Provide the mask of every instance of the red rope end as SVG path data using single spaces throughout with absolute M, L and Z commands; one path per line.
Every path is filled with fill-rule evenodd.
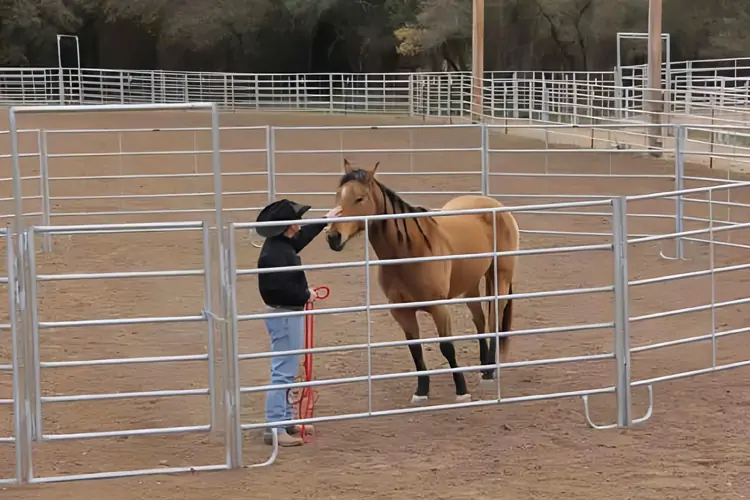
M 314 417 L 314 408 L 318 398 L 318 393 L 310 386 L 306 386 L 300 391 L 299 398 L 296 403 L 298 419 L 307 419 Z M 307 315 L 305 318 L 305 336 L 304 349 L 311 349 L 314 345 L 314 315 Z M 312 353 L 305 353 L 303 360 L 303 381 L 310 382 L 314 379 L 313 372 L 313 360 Z M 330 294 L 330 290 L 326 285 L 312 289 L 316 294 L 316 300 L 326 300 Z M 310 442 L 306 432 L 306 427 L 303 423 L 300 427 L 301 438 L 307 443 Z M 308 302 L 305 306 L 305 310 L 312 310 L 314 307 L 313 302 Z

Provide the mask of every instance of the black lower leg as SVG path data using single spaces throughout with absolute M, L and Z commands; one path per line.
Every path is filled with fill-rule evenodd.
M 496 357 L 497 341 L 495 337 L 491 337 L 489 340 L 489 348 L 484 359 L 483 363 L 486 365 L 494 365 L 495 363 Z M 482 372 L 482 378 L 486 380 L 494 380 L 495 376 L 495 369 L 494 368 Z
M 479 343 L 480 365 L 486 365 L 491 364 L 489 354 L 487 339 L 480 339 Z M 487 379 L 492 379 L 493 370 L 481 370 L 482 378 Z
M 425 371 L 426 367 L 424 361 L 422 347 L 420 344 L 413 344 L 408 347 L 411 354 L 417 371 Z M 417 377 L 418 381 L 417 388 L 415 395 L 420 397 L 429 395 L 429 376 L 423 375 Z
M 441 352 L 448 362 L 451 368 L 457 368 L 458 366 L 456 359 L 455 349 L 452 342 L 440 342 L 440 348 Z M 454 372 L 453 377 L 457 395 L 461 396 L 468 393 L 464 375 L 463 373 Z

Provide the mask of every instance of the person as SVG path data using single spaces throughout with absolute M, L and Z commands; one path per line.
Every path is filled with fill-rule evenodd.
M 297 266 L 302 264 L 298 254 L 326 227 L 325 223 L 304 225 L 284 223 L 280 225 L 256 227 L 256 233 L 265 239 L 258 260 L 258 268 Z M 316 297 L 314 290 L 310 288 L 304 270 L 290 270 L 286 271 L 259 274 L 259 289 L 261 297 L 270 312 L 302 311 L 308 301 L 314 301 Z M 304 349 L 304 315 L 267 318 L 265 322 L 271 342 L 271 352 Z M 311 207 L 283 199 L 267 205 L 258 215 L 257 222 L 299 220 Z M 270 390 L 266 393 L 265 412 L 266 422 L 277 422 L 295 418 L 289 396 L 289 390 Z M 297 377 L 301 354 L 271 357 L 271 385 L 293 383 Z M 278 429 L 278 442 L 280 446 L 296 446 L 304 444 L 300 435 L 300 426 L 291 426 Z M 272 445 L 272 430 L 268 427 L 264 433 L 264 442 Z M 336 217 L 342 210 L 338 206 L 325 214 L 326 218 Z M 307 425 L 305 431 L 312 434 L 312 427 Z

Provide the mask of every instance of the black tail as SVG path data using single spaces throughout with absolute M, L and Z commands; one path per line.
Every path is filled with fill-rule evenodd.
M 513 300 L 508 298 L 502 312 L 500 327 L 500 332 L 510 332 L 512 327 L 513 305 Z M 493 280 L 497 279 L 493 265 L 485 276 L 486 295 L 490 296 L 494 295 L 494 284 Z M 499 349 L 502 360 L 508 355 L 510 345 L 510 337 L 501 335 L 499 338 Z M 489 341 L 488 357 L 487 364 L 494 364 L 496 343 L 494 336 Z M 495 326 L 494 323 L 488 325 L 487 331 L 494 331 Z M 512 282 L 509 286 L 508 296 L 513 294 Z M 489 304 L 490 312 L 494 306 L 494 302 Z M 488 314 L 488 319 L 492 316 Z
M 508 299 L 503 310 L 503 314 L 502 318 L 501 327 L 501 332 L 510 332 L 512 327 L 513 305 L 513 299 Z M 508 356 L 510 345 L 510 336 L 500 336 L 499 343 L 499 349 L 502 357 Z M 508 294 L 511 295 L 513 294 L 512 282 L 509 286 L 509 290 Z

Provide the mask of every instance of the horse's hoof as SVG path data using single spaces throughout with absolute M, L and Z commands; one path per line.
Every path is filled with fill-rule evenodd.
M 472 401 L 472 399 L 471 394 L 467 393 L 467 394 L 460 395 L 456 395 L 456 402 L 459 403 L 463 403 Z
M 480 388 L 483 390 L 495 390 L 496 388 L 496 380 L 494 379 L 490 379 L 480 378 Z
M 411 399 L 411 403 L 417 405 L 424 403 L 428 401 L 428 396 L 422 396 L 414 394 Z

